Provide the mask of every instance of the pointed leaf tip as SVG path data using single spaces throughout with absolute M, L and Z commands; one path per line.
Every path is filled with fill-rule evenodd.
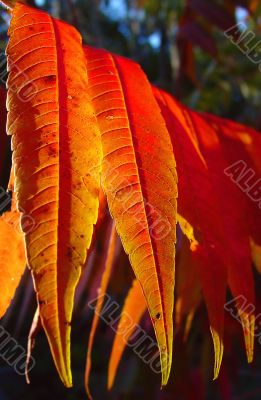
M 148 82 L 140 67 L 135 63 L 102 50 L 85 47 L 91 96 L 101 132 L 104 157 L 102 179 L 110 211 L 116 223 L 116 228 L 130 261 L 136 277 L 140 282 L 147 302 L 161 355 L 162 369 L 162 383 L 166 384 L 169 374 L 172 355 L 174 287 L 174 264 L 176 233 L 176 212 L 177 180 L 176 167 L 169 134 Z M 164 356 L 165 351 L 169 356 Z
M 108 375 L 108 390 L 111 390 L 114 383 L 119 364 L 123 354 L 125 347 L 128 346 L 128 341 L 132 334 L 135 330 L 147 308 L 147 304 L 139 281 L 135 279 L 128 293 L 124 303 L 114 340 L 111 353 L 109 362 Z
M 213 341 L 214 349 L 214 373 L 213 380 L 216 380 L 218 377 L 222 361 L 224 349 L 223 336 L 224 335 L 221 336 L 216 330 L 211 327 L 210 328 Z
M 98 128 L 89 96 L 85 56 L 83 52 L 81 36 L 73 27 L 50 17 L 47 13 L 17 3 L 13 11 L 9 32 L 9 42 L 6 50 L 9 73 L 7 84 L 9 89 L 7 102 L 8 114 L 7 131 L 12 136 L 13 158 L 15 170 L 15 188 L 19 209 L 23 210 L 24 216 L 32 218 L 34 225 L 30 231 L 24 227 L 28 264 L 32 272 L 40 313 L 41 322 L 47 336 L 56 367 L 65 386 L 72 387 L 70 355 L 70 336 L 74 294 L 90 245 L 93 233 L 93 227 L 97 220 L 99 200 L 101 153 L 101 146 Z

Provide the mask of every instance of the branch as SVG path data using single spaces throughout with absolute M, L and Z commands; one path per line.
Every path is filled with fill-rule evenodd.
M 17 0 L 1 0 L 1 3 L 3 3 L 3 5 L 10 9 L 13 9 L 15 5 L 16 1 Z
M 3 3 L 7 8 L 12 9 L 14 8 L 17 2 L 18 2 L 31 5 L 33 3 L 34 5 L 34 2 L 32 2 L 25 0 L 0 0 L 0 3 Z

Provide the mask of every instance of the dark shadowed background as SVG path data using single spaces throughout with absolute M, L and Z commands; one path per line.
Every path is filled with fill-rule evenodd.
M 187 0 L 68 0 L 52 1 L 37 0 L 28 2 L 48 11 L 52 15 L 73 24 L 81 32 L 86 43 L 132 58 L 140 63 L 152 82 L 170 92 L 191 108 L 217 114 L 261 129 L 261 8 L 258 1 L 237 0 L 231 1 Z M 196 315 L 188 341 L 184 343 L 179 332 L 175 337 L 173 366 L 170 381 L 165 390 L 160 391 L 160 379 L 127 348 L 124 355 L 113 391 L 109 395 L 106 391 L 108 361 L 114 333 L 105 323 L 100 323 L 94 346 L 91 385 L 95 399 L 167 400 L 214 399 L 229 400 L 261 400 L 261 371 L 260 344 L 256 343 L 254 364 L 247 366 L 240 324 L 226 314 L 225 353 L 220 375 L 217 381 L 212 383 L 213 353 L 206 312 L 202 304 Z M 98 237 L 95 250 L 85 271 L 77 292 L 72 331 L 72 364 L 74 387 L 68 390 L 63 387 L 55 370 L 44 333 L 39 333 L 33 355 L 37 363 L 31 372 L 31 385 L 26 384 L 24 376 L 20 376 L 0 359 L 0 400 L 32 399 L 69 400 L 86 398 L 83 382 L 87 344 L 92 317 L 88 302 L 95 295 L 99 280 L 99 272 L 96 268 L 96 263 L 103 250 L 102 238 Z M 30 273 L 26 271 L 13 303 L 0 323 L 22 346 L 26 347 L 28 334 L 36 305 Z M 114 265 L 114 281 L 110 284 L 109 294 L 121 305 L 131 283 L 133 276 L 126 256 L 120 253 Z M 4 52 L 7 41 L 7 31 L 10 15 L 1 7 L 0 28 L 1 71 L 5 71 Z M 5 143 L 0 151 L 1 159 L 1 186 L 6 186 L 10 164 L 9 144 Z M 240 23 L 240 31 L 250 32 L 251 42 L 239 45 L 234 44 L 239 34 L 230 40 L 228 32 L 234 33 L 233 26 Z M 147 315 L 141 324 L 152 333 L 149 320 Z M 4 135 L 4 113 L 1 109 L 1 135 Z M 260 278 L 255 274 L 256 287 L 260 287 Z M 260 295 L 257 289 L 257 304 L 260 304 Z

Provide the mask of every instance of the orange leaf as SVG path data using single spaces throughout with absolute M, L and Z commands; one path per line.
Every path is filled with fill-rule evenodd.
M 102 50 L 97 50 L 87 47 L 86 52 L 90 92 L 101 132 L 104 157 L 103 164 L 103 183 L 110 211 L 116 222 L 116 228 L 137 278 L 141 283 L 155 331 L 161 355 L 162 377 L 162 385 L 167 383 L 171 367 L 173 331 L 172 319 L 174 290 L 174 263 L 176 232 L 176 211 L 177 181 L 175 163 L 169 135 L 148 82 L 140 67 L 135 63 Z
M 104 270 L 101 281 L 100 287 L 98 291 L 98 299 L 95 307 L 94 314 L 88 344 L 87 356 L 85 374 L 85 385 L 88 396 L 90 399 L 92 398 L 89 385 L 89 381 L 91 370 L 91 364 L 92 362 L 91 357 L 94 339 L 98 324 L 100 315 L 102 308 L 105 294 L 108 286 L 113 264 L 115 254 L 116 242 L 116 234 L 115 225 L 113 222 L 111 225 L 110 238 L 108 242 L 108 246 L 107 251 L 104 258 Z
M 13 158 L 15 170 L 15 187 L 19 208 L 24 214 L 33 218 L 35 222 L 35 228 L 25 233 L 28 264 L 32 270 L 40 311 L 41 322 L 47 335 L 57 369 L 63 382 L 68 387 L 72 385 L 70 362 L 70 331 L 74 294 L 90 245 L 93 232 L 93 225 L 97 222 L 101 155 L 99 133 L 91 102 L 88 96 L 87 85 L 86 63 L 79 34 L 73 27 L 52 18 L 45 13 L 28 7 L 18 3 L 14 9 L 9 31 L 10 39 L 7 49 L 9 76 L 8 81 L 8 133 L 12 136 Z
M 3 316 L 10 304 L 25 268 L 26 264 L 24 245 L 24 236 L 20 228 L 20 213 L 15 210 L 4 213 L 0 218 L 0 246 L 1 250 L 0 255 L 0 285 L 1 289 L 0 304 L 0 318 Z
M 195 249 L 198 245 L 199 244 L 196 239 L 195 236 L 194 229 L 190 224 L 183 216 L 178 213 L 177 214 L 177 221 L 183 234 L 184 234 L 189 241 L 191 246 Z
M 11 165 L 10 160 L 11 162 L 11 152 L 10 139 L 6 133 L 6 119 L 7 115 L 6 104 L 6 89 L 2 86 L 0 86 L 0 185 L 5 188 L 7 187 L 9 177 L 8 174 L 10 170 Z
M 113 345 L 112 352 L 110 357 L 108 381 L 108 388 L 111 389 L 113 385 L 119 364 L 128 341 L 136 327 L 147 309 L 147 304 L 142 291 L 140 284 L 138 280 L 134 280 L 131 288 L 126 298 L 121 315 L 121 318 L 117 330 Z M 177 298 L 176 309 L 180 306 L 179 315 L 189 313 L 190 309 L 184 305 L 193 303 L 193 307 L 194 305 L 195 296 L 190 297 L 191 293 L 181 293 L 182 289 L 179 290 L 182 286 L 178 280 L 177 285 Z M 181 215 L 177 214 L 177 220 L 181 226 L 184 233 L 192 244 L 195 246 L 197 245 L 194 235 L 193 228 Z M 187 270 L 189 277 L 191 277 L 190 282 L 191 286 L 193 282 L 193 289 L 196 293 L 198 289 L 196 283 L 195 275 L 191 275 L 191 271 Z M 183 262 L 177 265 L 177 275 L 179 269 L 183 268 L 184 264 Z M 182 270 L 183 277 L 185 271 Z M 179 298 L 184 294 L 184 298 Z M 181 322 L 176 319 L 176 323 Z M 182 259 L 184 262 L 184 257 Z
M 130 337 L 135 330 L 147 308 L 147 304 L 139 281 L 136 278 L 133 282 L 132 286 L 128 293 L 121 313 L 121 317 L 119 322 L 114 340 L 109 362 L 108 381 L 108 389 L 110 390 L 114 383 L 115 378 L 122 355 Z

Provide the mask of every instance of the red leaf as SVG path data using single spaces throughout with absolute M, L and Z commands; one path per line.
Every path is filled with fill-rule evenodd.
M 187 110 L 170 96 L 166 93 L 155 89 L 154 92 L 161 109 L 171 136 L 174 153 L 177 161 L 177 168 L 179 179 L 179 212 L 194 228 L 195 237 L 199 244 L 195 249 L 194 245 L 192 256 L 196 265 L 208 311 L 215 351 L 215 358 L 214 377 L 216 378 L 218 374 L 222 358 L 223 350 L 223 340 L 224 310 L 227 276 L 227 272 L 222 255 L 223 250 L 222 241 L 222 228 L 220 224 L 219 212 L 217 203 L 213 193 L 213 185 L 209 175 L 208 167 L 198 145 L 197 139 L 192 129 Z
M 194 112 L 189 112 L 194 130 L 196 133 L 202 153 L 208 165 L 210 179 L 213 181 L 213 192 L 217 199 L 219 207 L 220 222 L 222 221 L 224 250 L 222 256 L 226 260 L 226 264 L 228 269 L 228 283 L 234 297 L 244 296 L 248 304 L 255 305 L 254 294 L 254 285 L 252 268 L 250 242 L 249 241 L 248 228 L 245 217 L 245 209 L 244 204 L 235 184 L 225 175 L 224 171 L 227 166 L 216 130 L 214 125 L 208 122 L 204 117 L 199 114 Z M 254 318 L 252 307 L 247 307 L 245 311 L 241 308 L 242 304 L 238 303 L 238 312 L 241 318 L 244 331 L 248 361 L 251 362 L 253 358 Z M 216 228 L 213 225 L 212 229 Z

